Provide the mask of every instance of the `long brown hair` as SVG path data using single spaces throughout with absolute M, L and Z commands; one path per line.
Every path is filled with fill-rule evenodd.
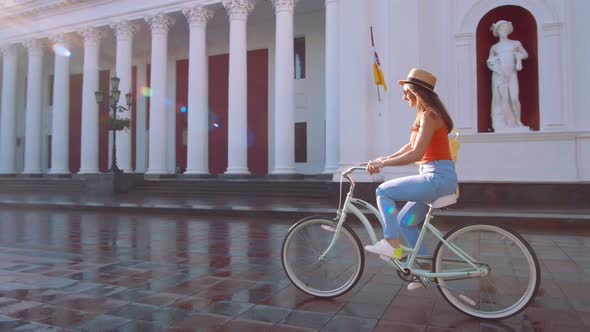
M 419 128 L 420 122 L 420 117 L 423 112 L 430 111 L 438 117 L 442 119 L 446 125 L 447 130 L 450 134 L 454 127 L 453 121 L 440 98 L 435 92 L 415 84 L 407 83 L 409 91 L 417 97 L 417 107 L 419 111 L 414 122 L 414 128 Z

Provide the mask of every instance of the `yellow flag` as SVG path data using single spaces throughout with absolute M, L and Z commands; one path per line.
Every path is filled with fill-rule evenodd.
M 387 85 L 385 81 L 383 73 L 378 64 L 379 63 L 374 63 L 373 65 L 373 69 L 374 81 L 376 85 L 380 85 L 383 86 L 384 90 L 387 91 Z
M 380 61 L 375 47 L 373 33 L 373 29 L 371 26 L 371 43 L 373 50 L 374 57 L 373 70 L 374 81 L 377 86 L 381 85 L 382 87 L 383 85 L 384 90 L 387 91 L 387 85 L 385 81 L 383 71 L 382 73 Z

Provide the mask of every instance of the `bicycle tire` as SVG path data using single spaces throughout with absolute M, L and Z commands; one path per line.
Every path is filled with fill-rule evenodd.
M 449 231 L 443 238 L 447 241 L 454 244 L 469 255 L 487 266 L 490 272 L 486 275 L 479 277 L 455 278 L 434 278 L 439 290 L 445 300 L 456 309 L 472 317 L 491 320 L 509 318 L 523 311 L 536 296 L 541 282 L 541 277 L 538 259 L 528 242 L 518 233 L 504 226 L 482 223 L 459 226 Z M 452 259 L 455 254 L 440 241 L 433 255 L 433 272 L 444 272 L 443 263 L 458 265 L 457 261 Z M 521 270 L 521 265 L 512 263 L 520 261 L 514 256 L 520 252 L 528 270 Z M 499 283 L 497 288 L 492 281 L 493 276 L 498 276 L 500 281 L 504 277 L 508 282 Z M 492 241 L 492 235 L 500 236 L 502 242 Z M 516 298 L 516 301 L 499 298 L 506 295 Z M 475 232 L 484 231 L 491 233 L 483 236 Z M 512 271 L 516 276 L 507 276 Z M 496 251 L 500 250 L 503 251 L 500 256 Z M 487 249 L 496 250 L 488 253 Z M 498 265 L 490 267 L 490 263 Z M 457 289 L 460 285 L 464 289 Z M 500 307 L 493 310 L 489 308 Z
M 343 225 L 338 240 L 326 260 L 321 262 L 317 260 L 329 244 L 337 224 L 332 220 L 317 216 L 311 216 L 298 221 L 289 230 L 282 243 L 281 257 L 284 270 L 290 280 L 296 288 L 312 296 L 326 298 L 333 298 L 344 294 L 353 288 L 358 282 L 364 269 L 365 258 L 361 243 L 355 232 L 347 225 Z M 302 271 L 295 264 L 295 259 L 306 264 L 306 260 L 310 261 L 310 267 L 314 265 L 325 267 L 325 276 L 322 281 L 320 275 L 317 280 L 304 280 Z M 304 238 L 303 245 L 294 242 L 302 235 L 309 236 L 306 242 Z M 336 277 L 333 285 L 329 285 L 331 281 L 329 273 Z M 316 251 L 307 256 L 305 251 Z M 349 275 L 345 274 L 349 269 L 353 273 Z M 310 240 L 318 240 L 319 244 Z M 337 282 L 340 278 L 343 282 Z M 328 266 L 329 263 L 335 263 Z

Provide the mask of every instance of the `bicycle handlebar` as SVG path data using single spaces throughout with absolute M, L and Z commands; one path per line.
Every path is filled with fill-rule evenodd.
M 359 164 L 361 165 L 351 167 L 343 172 L 342 175 L 342 176 L 346 177 L 350 174 L 355 171 L 361 170 L 366 171 L 366 165 L 369 165 L 366 163 Z

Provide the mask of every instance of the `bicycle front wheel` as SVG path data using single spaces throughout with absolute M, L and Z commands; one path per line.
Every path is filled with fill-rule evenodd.
M 534 298 L 540 285 L 540 270 L 538 261 L 532 249 L 525 239 L 517 233 L 503 226 L 484 224 L 473 224 L 460 226 L 448 232 L 444 238 L 455 250 L 460 252 L 478 267 L 482 267 L 487 271 L 483 276 L 441 277 L 436 278 L 439 290 L 444 298 L 454 307 L 460 311 L 473 317 L 485 319 L 502 319 L 510 317 L 525 309 Z M 433 255 L 434 271 L 438 273 L 464 271 L 472 271 L 476 269 L 461 257 L 448 246 L 440 242 Z
M 318 217 L 309 217 L 299 221 L 291 227 L 283 242 L 281 256 L 284 269 L 291 282 L 299 289 L 308 294 L 318 297 L 329 298 L 341 295 L 353 288 L 360 278 L 364 267 L 364 253 L 357 235 L 347 225 L 343 225 L 340 232 L 336 234 L 336 223 L 329 219 Z M 336 235 L 336 239 L 334 245 L 328 253 L 322 256 Z

